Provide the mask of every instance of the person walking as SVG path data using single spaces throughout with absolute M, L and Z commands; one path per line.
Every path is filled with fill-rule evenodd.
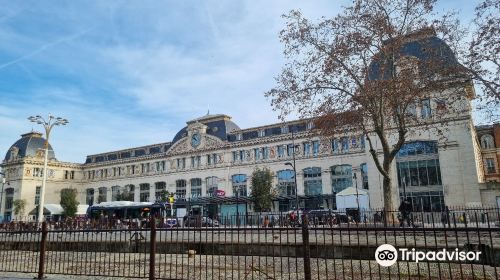
M 403 227 L 406 220 L 408 227 L 413 226 L 414 226 L 412 216 L 411 218 L 412 210 L 412 205 L 409 199 L 407 198 L 401 202 L 401 204 L 399 208 L 399 211 L 401 215 L 400 223 L 400 227 Z
M 443 227 L 446 227 L 448 225 L 449 228 L 450 226 L 450 211 L 448 206 L 445 206 L 445 207 L 442 213 L 441 220 Z

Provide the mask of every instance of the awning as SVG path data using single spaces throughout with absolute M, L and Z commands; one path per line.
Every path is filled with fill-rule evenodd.
M 64 211 L 64 210 L 60 204 L 44 204 L 43 216 L 44 215 L 62 215 Z M 88 205 L 78 205 L 76 215 L 85 215 L 87 211 Z M 31 211 L 30 210 L 29 215 L 38 215 L 38 207 L 36 207 Z

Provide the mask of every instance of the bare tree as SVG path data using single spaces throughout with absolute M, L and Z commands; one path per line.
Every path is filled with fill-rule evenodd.
M 286 27 L 280 32 L 280 38 L 285 47 L 284 52 L 287 61 L 277 79 L 277 86 L 266 93 L 274 109 L 280 112 L 281 119 L 296 111 L 301 117 L 312 117 L 318 120 L 316 124 L 326 136 L 350 130 L 361 131 L 366 137 L 371 155 L 377 169 L 383 177 L 384 209 L 393 211 L 391 168 L 393 161 L 407 138 L 409 131 L 416 127 L 423 130 L 427 125 L 438 131 L 443 122 L 453 119 L 453 103 L 461 104 L 462 109 L 474 95 L 471 72 L 458 61 L 450 47 L 458 46 L 464 34 L 453 12 L 440 16 L 433 13 L 435 0 L 355 0 L 352 6 L 345 7 L 342 13 L 331 19 L 323 19 L 317 23 L 310 22 L 298 11 L 292 11 L 283 17 L 287 20 Z M 438 98 L 446 97 L 446 105 L 433 112 L 432 117 L 423 115 L 417 116 L 416 108 L 431 97 Z M 378 150 L 376 140 L 380 146 Z
M 482 92 L 479 96 L 480 102 L 480 109 L 486 110 L 491 120 L 496 120 L 499 114 L 500 96 L 499 92 L 500 84 L 500 63 L 499 59 L 500 47 L 500 0 L 485 0 L 476 7 L 475 12 L 474 26 L 475 28 L 472 38 L 468 46 L 467 52 L 465 56 L 465 63 L 470 71 L 471 76 L 475 79 Z

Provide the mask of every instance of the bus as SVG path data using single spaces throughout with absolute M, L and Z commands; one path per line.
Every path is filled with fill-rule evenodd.
M 178 225 L 177 220 L 172 215 L 172 208 L 170 203 L 147 202 L 115 201 L 114 201 L 112 202 L 103 202 L 88 207 L 87 212 L 87 217 L 92 220 L 107 219 L 118 219 L 124 221 L 138 220 L 142 223 L 146 222 L 151 216 L 164 219 L 165 223 L 171 227 Z

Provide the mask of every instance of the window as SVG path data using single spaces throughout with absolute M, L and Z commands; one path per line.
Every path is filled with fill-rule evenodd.
M 177 168 L 180 169 L 185 169 L 185 167 L 186 159 L 184 158 L 181 158 L 177 159 Z
M 165 161 L 160 161 L 156 162 L 156 171 L 158 172 L 165 171 Z
M 186 180 L 177 180 L 176 183 L 176 193 L 175 193 L 177 198 L 180 199 L 185 199 L 186 195 Z
M 349 138 L 347 137 L 343 137 L 339 140 L 341 141 L 341 151 L 344 152 L 348 152 L 349 150 Z
M 207 155 L 207 165 L 212 165 L 212 155 L 208 154 L 210 155 Z
M 9 210 L 13 208 L 14 188 L 8 188 L 6 189 L 5 190 L 6 197 L 5 206 L 5 210 Z
M 43 168 L 34 168 L 33 172 L 33 176 L 36 177 L 43 177 Z
M 294 178 L 294 174 L 293 170 L 282 170 L 277 172 L 278 184 L 278 188 L 280 192 L 280 195 L 287 196 L 294 196 L 295 194 L 296 187 L 295 186 Z
M 430 118 L 431 116 L 431 110 L 430 99 L 425 99 L 421 101 L 421 117 L 424 119 Z
M 98 203 L 104 202 L 108 201 L 106 200 L 107 198 L 107 188 L 105 187 L 100 187 L 98 190 Z
M 304 194 L 307 195 L 318 195 L 322 194 L 321 168 L 317 167 L 311 167 L 303 170 L 304 176 Z
M 313 156 L 317 156 L 319 153 L 320 146 L 320 142 L 317 140 L 312 142 L 313 150 Z
M 164 182 L 156 182 L 155 185 L 155 193 L 156 201 L 160 201 L 164 202 L 162 196 L 166 190 L 166 183 Z
M 283 158 L 285 155 L 284 150 L 284 146 L 280 145 L 279 147 L 278 145 L 278 156 L 279 158 Z
M 244 150 L 240 150 L 239 153 L 239 159 L 242 163 L 245 159 L 245 156 L 246 154 Z
M 247 196 L 247 176 L 244 174 L 235 174 L 237 175 L 232 175 L 232 180 L 233 194 L 236 196 Z
M 329 168 L 331 169 L 332 191 L 334 193 L 338 193 L 347 188 L 352 186 L 353 185 L 352 178 L 352 166 L 350 165 L 336 165 Z
M 67 169 L 65 172 L 64 179 L 69 179 L 69 172 Z
M 92 204 L 93 206 L 94 198 L 94 189 L 92 188 L 90 188 L 86 190 L 86 204 L 91 206 Z
M 289 130 L 288 126 L 284 126 L 282 127 L 281 128 L 281 133 L 284 134 L 289 132 Z
M 417 116 L 416 109 L 416 104 L 412 102 L 413 103 L 408 104 L 406 108 L 405 113 L 406 116 L 415 117 Z
M 212 157 L 213 165 L 217 165 L 218 161 L 218 158 L 217 154 L 213 154 Z
M 360 146 L 363 150 L 365 147 L 365 137 L 367 136 L 363 135 L 360 137 Z
M 201 156 L 192 156 L 191 159 L 191 168 L 199 168 L 199 167 L 201 164 Z
M 304 156 L 306 157 L 310 156 L 310 152 L 311 148 L 310 148 L 311 146 L 309 142 L 304 142 L 303 145 Z
M 202 182 L 201 178 L 195 178 L 191 179 L 191 197 L 195 198 L 203 196 L 202 195 Z
M 140 184 L 140 202 L 149 202 L 150 196 L 150 185 L 147 183 L 143 183 L 145 184 Z
M 124 188 L 126 189 L 128 193 L 128 197 L 126 198 L 125 199 L 129 201 L 135 201 L 135 185 L 129 185 Z
M 207 177 L 206 180 L 207 195 L 210 196 L 216 196 L 216 194 L 218 187 L 218 178 L 214 176 L 210 177 Z
M 294 152 L 293 150 L 294 150 L 293 144 L 289 144 L 285 147 L 287 147 L 287 155 L 288 157 L 292 157 Z
M 38 206 L 40 203 L 41 187 L 42 186 L 36 186 L 35 199 L 35 206 Z
M 362 188 L 364 189 L 368 189 L 368 172 L 367 165 L 366 163 L 362 163 L 360 166 L 361 173 L 362 179 Z
M 255 148 L 254 151 L 254 157 L 256 161 L 260 160 L 261 150 L 260 148 Z
M 495 162 L 493 158 L 486 158 L 486 162 L 487 174 L 492 174 L 496 172 L 495 166 Z
M 443 194 L 443 188 L 441 180 L 440 166 L 438 152 L 437 141 L 417 141 L 405 143 L 398 153 L 396 160 L 396 165 L 399 190 L 401 199 L 404 199 L 404 197 L 411 198 L 414 205 L 414 209 L 420 209 L 424 211 L 438 211 L 443 204 L 444 199 Z M 417 208 L 415 205 L 419 205 Z
M 262 149 L 262 158 L 264 159 L 268 159 L 269 157 L 269 147 L 265 147 L 263 148 Z
M 486 134 L 481 137 L 481 147 L 484 149 L 490 149 L 494 148 L 494 143 L 492 135 Z
M 233 157 L 233 162 L 237 162 L 238 160 L 238 152 L 237 151 L 233 151 L 232 153 Z
M 111 199 L 111 201 L 117 201 L 119 194 L 120 196 L 120 191 L 121 187 L 119 186 L 112 186 L 111 189 L 112 194 Z
M 334 153 L 338 153 L 339 151 L 339 143 L 338 139 L 334 139 L 336 138 L 332 139 L 332 152 Z

